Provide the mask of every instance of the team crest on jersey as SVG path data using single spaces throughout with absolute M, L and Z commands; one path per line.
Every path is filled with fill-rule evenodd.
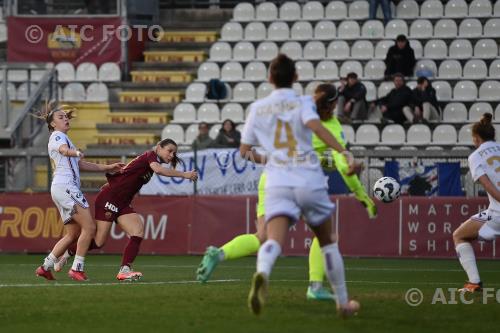
M 60 136 L 56 136 L 55 139 L 57 141 L 58 141 L 62 138 Z

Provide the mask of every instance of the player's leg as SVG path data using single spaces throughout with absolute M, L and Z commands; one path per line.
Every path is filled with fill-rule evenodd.
M 376 205 L 367 193 L 366 194 L 365 188 L 359 179 L 357 175 L 347 175 L 349 168 L 348 164 L 344 155 L 334 151 L 332 152 L 335 164 L 345 183 L 351 192 L 355 195 L 356 199 L 362 203 L 366 207 L 369 218 L 376 218 L 377 214 L 377 209 Z
M 89 208 L 84 208 L 76 204 L 76 212 L 73 216 L 73 220 L 79 225 L 81 229 L 80 234 L 78 238 L 76 252 L 72 267 L 68 273 L 69 277 L 75 280 L 82 281 L 87 280 L 84 270 L 85 257 L 88 251 L 89 246 L 95 235 L 96 229 L 96 225 L 90 213 Z
M 307 299 L 312 300 L 327 300 L 325 301 L 335 300 L 335 295 L 327 289 L 323 287 L 324 273 L 323 256 L 321 250 L 317 237 L 314 237 L 310 247 L 309 256 L 309 286 L 306 295 Z
M 117 280 L 123 280 L 132 281 L 140 279 L 142 277 L 142 273 L 133 271 L 131 266 L 139 252 L 140 246 L 144 236 L 144 224 L 138 215 L 135 212 L 122 215 L 119 216 L 117 221 L 120 226 L 127 234 L 129 236 L 129 240 L 124 250 L 120 270 L 117 276 Z

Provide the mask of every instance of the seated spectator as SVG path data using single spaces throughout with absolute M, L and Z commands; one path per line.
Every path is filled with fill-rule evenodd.
M 198 127 L 199 133 L 195 140 L 194 140 L 192 144 L 192 148 L 195 149 L 200 150 L 209 148 L 213 146 L 214 142 L 212 138 L 210 138 L 209 133 L 209 127 L 207 123 L 205 122 L 201 122 Z
M 417 81 L 417 85 L 413 92 L 413 101 L 414 109 L 413 120 L 409 119 L 410 121 L 415 122 L 421 122 L 419 121 L 427 122 L 433 120 L 439 120 L 439 104 L 436 97 L 436 92 L 426 77 L 419 77 Z
M 405 77 L 409 77 L 413 76 L 413 72 L 416 62 L 414 51 L 410 46 L 408 41 L 405 35 L 398 35 L 396 39 L 396 44 L 389 48 L 385 61 L 386 66 L 385 75 L 386 77 L 390 77 L 397 73 L 403 74 Z
M 352 120 L 362 120 L 366 119 L 367 115 L 366 95 L 367 91 L 365 86 L 360 82 L 358 80 L 358 75 L 352 72 L 347 75 L 347 80 L 341 80 L 341 85 L 339 88 L 339 95 L 337 107 L 338 116 L 340 123 L 348 123 Z
M 371 20 L 375 20 L 376 18 L 377 11 L 378 5 L 381 5 L 384 18 L 384 24 L 387 24 L 392 18 L 391 8 L 389 0 L 369 0 L 369 17 Z
M 378 107 L 375 111 L 375 114 L 384 122 L 403 124 L 407 121 L 409 122 L 413 120 L 413 115 L 410 106 L 412 103 L 412 91 L 406 84 L 402 74 L 395 74 L 393 80 L 395 88 L 390 91 L 389 94 L 384 97 L 377 100 Z
M 225 119 L 223 123 L 218 135 L 215 140 L 214 147 L 221 148 L 238 148 L 240 144 L 241 134 L 236 128 L 234 122 L 229 119 Z

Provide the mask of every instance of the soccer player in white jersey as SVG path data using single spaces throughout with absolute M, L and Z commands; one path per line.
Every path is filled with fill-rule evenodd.
M 334 210 L 334 205 L 328 197 L 325 178 L 317 156 L 312 148 L 312 131 L 330 147 L 346 155 L 352 168 L 357 166 L 352 157 L 321 124 L 312 96 L 298 96 L 291 87 L 297 76 L 294 61 L 281 53 L 270 64 L 269 81 L 275 86 L 275 90 L 267 97 L 253 103 L 243 131 L 240 152 L 243 157 L 264 164 L 267 177 L 265 200 L 265 217 L 268 240 L 259 248 L 257 260 L 257 271 L 254 275 L 248 301 L 253 314 L 259 314 L 264 303 L 269 278 L 272 268 L 286 241 L 288 228 L 303 216 L 319 240 L 324 258 L 326 275 L 337 296 L 337 308 L 340 315 L 347 316 L 354 314 L 359 310 L 359 303 L 348 299 L 343 260 L 336 243 L 331 234 L 329 219 Z M 255 152 L 253 146 L 261 146 L 266 152 L 262 155 Z
M 54 172 L 51 187 L 51 196 L 60 213 L 65 232 L 64 237 L 56 243 L 50 254 L 46 257 L 43 264 L 35 270 L 36 275 L 49 280 L 55 280 L 51 271 L 59 258 L 73 242 L 77 241 L 76 255 L 72 266 L 67 275 L 74 280 L 81 281 L 88 280 L 84 270 L 84 262 L 90 243 L 95 235 L 96 225 L 90 213 L 88 202 L 80 190 L 80 170 L 91 171 L 120 172 L 124 164 L 120 163 L 105 165 L 82 161 L 83 155 L 73 144 L 67 135 L 70 128 L 69 120 L 73 117 L 74 109 L 65 105 L 60 106 L 52 101 L 38 117 L 46 121 L 50 134 L 48 146 L 48 152 L 54 166 Z
M 482 285 L 477 266 L 474 251 L 470 241 L 479 240 L 493 241 L 500 233 L 500 145 L 495 140 L 495 129 L 491 122 L 492 120 L 492 114 L 486 112 L 479 121 L 473 124 L 472 131 L 472 137 L 474 145 L 477 149 L 469 156 L 468 160 L 470 171 L 474 180 L 482 185 L 486 191 L 489 199 L 489 206 L 487 210 L 473 216 L 468 220 L 463 223 L 454 231 L 453 236 L 456 251 L 460 262 L 468 277 L 468 280 L 460 291 L 463 292 L 477 292 L 482 290 Z

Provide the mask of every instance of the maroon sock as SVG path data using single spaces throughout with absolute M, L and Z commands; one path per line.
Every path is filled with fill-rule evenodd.
M 142 241 L 143 238 L 135 236 L 132 236 L 129 240 L 128 244 L 125 248 L 122 259 L 122 266 L 126 265 L 129 266 L 135 259 L 139 251 L 140 245 Z

